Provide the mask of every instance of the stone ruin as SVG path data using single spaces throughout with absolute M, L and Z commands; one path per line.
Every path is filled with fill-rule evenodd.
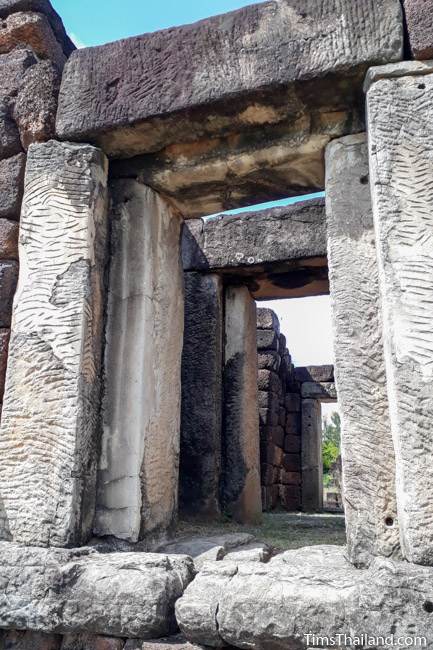
M 307 633 L 330 637 L 370 635 L 388 637 L 433 640 L 433 310 L 433 123 L 432 0 L 272 0 L 197 23 L 76 51 L 48 0 L 0 0 L 0 337 L 2 411 L 0 437 L 0 648 L 27 650 L 140 650 L 192 646 L 292 650 L 311 647 Z M 179 551 L 171 538 L 179 509 L 211 521 L 224 513 L 241 522 L 256 522 L 275 497 L 317 507 L 317 405 L 332 384 L 301 370 L 300 393 L 283 391 L 276 364 L 285 366 L 285 390 L 291 385 L 289 356 L 269 354 L 277 332 L 261 325 L 258 358 L 256 300 L 322 295 L 331 294 L 335 343 L 335 381 L 342 418 L 342 458 L 347 547 L 308 547 L 268 557 L 219 550 L 202 563 Z M 202 218 L 224 210 L 326 189 L 326 198 L 233 217 Z M 272 394 L 301 429 L 281 432 L 273 422 Z M 181 629 L 187 640 L 159 640 Z M 293 486 L 282 479 L 280 465 L 293 475 Z

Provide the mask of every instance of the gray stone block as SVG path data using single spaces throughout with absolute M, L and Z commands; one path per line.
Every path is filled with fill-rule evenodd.
M 277 315 L 272 309 L 264 308 L 257 308 L 257 329 L 272 329 L 279 333 L 280 331 L 280 323 Z
M 257 349 L 260 351 L 278 351 L 279 342 L 277 334 L 272 330 L 257 330 Z
M 301 408 L 302 420 L 302 451 L 301 455 L 302 473 L 302 509 L 307 512 L 313 512 L 322 510 L 323 504 L 323 471 L 322 448 L 322 431 L 320 402 L 312 399 L 303 399 Z M 297 471 L 297 468 L 286 463 L 284 468 L 291 471 Z
M 294 373 L 295 380 L 301 383 L 306 382 L 334 382 L 334 365 L 322 365 L 320 366 L 315 366 L 299 367 L 295 368 Z
M 25 154 L 20 153 L 15 156 L 0 161 L 0 218 L 5 218 L 19 220 L 23 193 L 26 158 Z
M 301 395 L 303 399 L 317 399 L 322 402 L 336 402 L 338 398 L 336 388 L 334 382 L 305 382 L 301 384 Z

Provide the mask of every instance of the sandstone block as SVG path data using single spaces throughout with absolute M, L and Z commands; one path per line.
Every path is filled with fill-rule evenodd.
M 285 430 L 286 434 L 295 435 L 299 435 L 300 431 L 301 423 L 301 419 L 299 413 L 295 412 L 288 412 L 286 416 L 285 425 Z
M 16 125 L 11 117 L 8 102 L 0 100 L 0 159 L 8 158 L 12 157 L 21 152 L 21 143 L 19 133 Z
M 364 134 L 336 141 L 327 149 L 327 189 L 328 238 L 332 315 L 335 338 L 335 374 L 342 420 L 343 492 L 349 557 L 356 565 L 367 565 L 375 555 L 391 556 L 397 552 L 399 545 L 396 507 L 395 486 L 395 458 L 390 426 L 380 310 L 377 254 L 370 193 L 367 139 Z
M 301 485 L 301 478 L 302 476 L 300 472 L 287 471 L 283 467 L 280 478 L 283 485 Z
M 70 550 L 62 549 L 27 547 L 5 542 L 0 544 L 0 627 L 37 629 L 45 633 L 105 635 L 103 636 L 153 638 L 176 632 L 177 627 L 174 615 L 174 604 L 192 579 L 194 572 L 192 560 L 184 556 L 172 556 L 143 553 L 114 553 L 100 554 L 85 548 Z
M 320 383 L 325 382 L 334 382 L 334 365 L 323 365 L 321 366 L 317 366 L 299 367 L 295 368 L 294 374 L 297 381 L 301 383 L 306 382 L 316 382 Z
M 54 64 L 49 61 L 42 61 L 26 70 L 16 98 L 13 104 L 13 117 L 19 129 L 22 145 L 26 149 L 33 143 L 46 141 L 54 137 L 54 129 L 57 106 L 57 99 L 60 80 L 60 73 Z
M 11 14 L 22 12 L 35 12 L 43 14 L 47 17 L 58 42 L 61 44 L 64 53 L 67 57 L 76 49 L 66 32 L 60 17 L 53 8 L 49 0 L 0 0 L 0 18 L 5 19 Z
M 288 412 L 292 413 L 296 413 L 300 411 L 301 399 L 299 393 L 287 393 L 285 397 L 285 407 Z
M 36 64 L 36 59 L 33 53 L 27 49 L 18 49 L 6 54 L 0 55 L 0 98 L 2 102 L 9 102 L 16 96 L 22 84 L 25 73 L 29 67 Z
M 14 156 L 0 161 L 0 218 L 19 219 L 21 208 L 21 203 L 23 192 L 24 178 L 26 159 L 25 154 L 21 153 Z
M 4 391 L 8 357 L 8 353 L 10 334 L 10 329 L 0 329 L 0 405 L 3 401 Z
M 284 430 L 283 426 L 280 425 L 278 426 L 271 427 L 271 433 L 272 439 L 276 446 L 283 448 L 284 444 Z
M 259 408 L 259 420 L 260 426 L 268 425 L 273 426 L 279 426 L 279 419 L 278 412 L 275 411 L 275 409 L 271 409 L 266 407 L 264 408 Z M 260 401 L 260 392 L 259 394 L 259 403 Z
M 37 57 L 43 59 L 48 59 L 54 62 L 59 69 L 62 69 L 66 60 L 66 57 L 61 46 L 56 39 L 48 20 L 44 14 L 31 12 L 18 12 L 9 15 L 3 19 L 0 25 L 0 54 L 7 53 L 18 47 L 27 47 L 32 50 Z
M 14 261 L 0 261 L 0 328 L 8 328 L 11 326 L 12 310 L 12 305 L 18 282 L 18 271 L 19 269 L 18 262 Z
M 94 531 L 101 536 L 112 535 L 135 543 L 145 535 L 163 533 L 173 522 L 177 514 L 180 431 L 181 368 L 184 319 L 183 281 L 179 248 L 181 220 L 164 201 L 150 189 L 134 181 L 112 183 L 112 239 L 106 336 L 102 450 L 98 473 L 98 490 Z
M 272 330 L 257 330 L 257 348 L 259 351 L 268 350 L 278 351 L 278 345 L 279 343 L 277 334 Z
M 257 522 L 261 517 L 260 460 L 257 376 L 256 307 L 254 301 L 245 287 L 227 287 L 225 298 L 225 339 L 224 394 L 224 430 L 222 492 L 223 509 L 241 523 Z
M 274 481 L 274 466 L 266 462 L 261 465 L 261 484 L 264 486 L 269 486 L 273 485 Z
M 271 441 L 262 442 L 261 446 L 261 462 L 268 463 L 274 466 L 280 466 L 283 461 L 283 450 Z
M 63 79 L 57 129 L 60 137 L 96 142 L 112 157 L 129 157 L 135 154 L 161 150 L 166 145 L 184 138 L 187 124 L 190 128 L 192 141 L 201 135 L 216 137 L 225 133 L 230 125 L 232 131 L 248 131 L 254 126 L 264 131 L 287 120 L 287 104 L 297 116 L 321 111 L 326 106 L 328 110 L 351 111 L 356 82 L 369 65 L 401 59 L 403 42 L 401 8 L 398 0 L 379 0 L 355 8 L 349 0 L 339 5 L 295 2 L 290 5 L 265 3 L 207 19 L 194 24 L 135 37 L 93 49 L 77 50 L 69 59 Z M 311 92 L 311 80 L 325 87 L 325 79 L 331 75 L 336 76 L 332 96 Z M 281 66 L 280 61 L 289 61 L 291 65 Z M 292 60 L 293 51 L 297 53 L 296 64 Z M 353 46 L 347 51 L 348 41 Z
M 280 325 L 278 317 L 276 313 L 272 309 L 264 308 L 257 308 L 257 329 L 264 329 L 273 330 L 279 333 L 280 331 Z
M 260 390 L 258 393 L 258 404 L 260 409 L 266 409 L 271 411 L 276 414 L 276 420 L 275 424 L 278 424 L 279 412 L 279 398 L 278 394 L 272 392 Z
M 259 391 L 265 391 L 272 392 L 275 394 L 280 395 L 282 391 L 281 381 L 277 373 L 267 370 L 262 370 L 262 369 L 258 371 L 258 387 Z
M 259 370 L 262 369 L 272 370 L 278 373 L 280 366 L 281 362 L 281 358 L 278 352 L 272 351 L 266 351 L 268 352 L 263 352 L 258 355 L 258 366 Z
M 304 382 L 301 386 L 301 397 L 304 399 L 317 399 L 322 402 L 333 402 L 337 401 L 337 392 L 334 382 Z
M 314 630 L 316 636 L 331 637 L 349 632 L 351 637 L 372 636 L 409 637 L 408 645 L 416 645 L 415 637 L 424 636 L 429 644 L 433 636 L 433 624 L 431 616 L 431 597 L 432 569 L 378 557 L 367 571 L 356 569 L 346 560 L 344 547 L 316 546 L 283 553 L 271 559 L 268 564 L 250 563 L 217 563 L 200 573 L 176 605 L 177 618 L 183 632 L 191 641 L 219 647 L 229 643 L 236 647 L 265 648 L 308 648 L 312 644 L 307 642 L 306 631 Z
M 27 160 L 26 181 L 21 223 L 20 256 L 25 262 L 21 269 L 20 280 L 14 304 L 5 397 L 3 406 L 0 441 L 0 501 L 1 537 L 28 544 L 61 546 L 82 543 L 90 532 L 94 513 L 97 439 L 96 425 L 99 406 L 103 308 L 103 277 L 106 255 L 106 189 L 107 163 L 105 157 L 93 147 L 50 142 L 31 147 Z
M 5 260 L 18 260 L 18 242 L 19 226 L 17 222 L 6 219 L 0 219 L 0 259 Z
M 299 472 L 301 469 L 301 456 L 297 453 L 284 453 L 282 461 L 283 469 L 289 472 Z M 303 470 L 304 472 L 304 467 Z
M 3 640 L 0 636 L 0 647 L 5 650 L 60 650 L 61 646 L 62 638 L 60 635 L 54 635 L 37 632 L 12 630 L 5 630 Z
M 182 363 L 181 445 L 180 450 L 180 506 L 183 511 L 212 516 L 219 514 L 219 484 L 221 468 L 221 448 L 223 324 L 222 282 L 218 276 L 193 273 L 185 273 L 185 320 Z
M 433 141 L 432 104 L 433 75 L 413 76 L 409 75 L 396 79 L 383 79 L 373 84 L 367 94 L 370 130 L 369 137 L 369 156 L 372 190 L 373 213 L 377 242 L 381 304 L 384 322 L 383 331 L 390 417 L 395 451 L 398 518 L 403 555 L 409 562 L 433 565 L 433 549 L 428 541 L 433 534 L 433 511 L 429 495 L 433 487 L 431 464 L 433 441 L 428 434 L 433 413 L 432 381 L 433 377 L 433 317 L 430 306 L 433 296 L 433 263 L 429 249 L 433 223 L 429 208 L 433 177 L 431 173 L 429 151 Z M 389 524 L 395 527 L 395 518 L 390 514 Z
M 174 636 L 153 640 L 131 639 L 127 641 L 124 650 L 205 650 L 204 646 L 199 646 L 188 642 L 183 635 L 179 634 Z
M 105 636 L 96 636 L 92 634 L 69 634 L 64 636 L 61 647 L 61 650 L 123 650 L 126 642 L 122 639 Z
M 301 456 L 302 466 L 302 507 L 304 511 L 320 511 L 323 506 L 323 472 L 322 449 L 322 436 L 321 413 L 320 403 L 316 400 L 308 399 L 302 399 L 302 452 Z M 284 468 L 291 471 L 298 471 L 298 467 L 295 467 L 286 463 Z
M 432 18 L 433 4 L 431 0 L 404 0 L 404 8 L 410 46 L 413 57 L 418 60 L 429 60 L 433 58 L 433 20 Z
M 299 453 L 301 450 L 301 436 L 289 434 L 285 436 L 284 443 L 284 451 L 288 453 Z
M 279 488 L 279 495 L 282 507 L 289 511 L 293 511 L 300 510 L 301 506 L 301 491 L 300 487 L 292 485 L 281 485 Z

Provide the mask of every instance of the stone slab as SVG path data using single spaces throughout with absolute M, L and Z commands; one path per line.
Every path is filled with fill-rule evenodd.
M 97 419 L 99 408 L 103 312 L 103 277 L 106 255 L 106 198 L 107 162 L 102 153 L 88 145 L 63 144 L 53 141 L 42 145 L 33 145 L 28 154 L 20 236 L 21 273 L 14 304 L 8 368 L 0 434 L 0 537 L 27 544 L 60 546 L 83 543 L 90 532 L 94 513 L 97 441 Z
M 124 650 L 205 650 L 204 646 L 189 643 L 182 634 L 172 636 L 160 639 L 148 640 L 148 641 L 140 639 L 131 639 L 126 642 Z
M 98 473 L 98 491 L 94 531 L 99 536 L 109 535 L 135 542 L 147 535 L 158 535 L 171 526 L 177 514 L 180 431 L 181 369 L 184 318 L 183 311 L 183 282 L 179 247 L 181 220 L 164 201 L 149 188 L 130 180 L 111 184 L 112 206 L 111 218 L 112 232 L 106 337 L 102 448 Z
M 433 59 L 433 20 L 432 16 L 433 10 L 433 4 L 432 0 L 404 0 L 403 4 L 410 48 L 414 58 L 420 60 Z
M 257 375 L 256 306 L 246 287 L 227 287 L 225 294 L 225 362 L 223 374 L 224 388 L 223 429 L 223 467 L 221 493 L 223 511 L 230 515 L 240 523 L 257 523 L 261 517 L 260 460 Z
M 335 370 L 342 424 L 343 493 L 345 509 L 349 557 L 356 565 L 367 565 L 375 555 L 391 556 L 399 552 L 399 540 L 395 491 L 395 458 L 389 414 L 379 295 L 379 284 L 375 236 L 370 193 L 368 155 L 366 136 L 362 134 L 335 141 L 327 150 L 327 183 L 328 239 L 334 345 L 336 362 Z
M 19 220 L 23 191 L 26 157 L 24 153 L 20 153 L 15 156 L 0 161 L 0 218 L 5 218 Z
M 49 23 L 48 19 L 44 14 L 32 12 L 16 12 L 2 19 L 0 26 L 0 54 L 7 53 L 18 47 L 29 47 L 39 59 L 48 59 L 54 62 L 59 69 L 63 68 L 66 58 L 62 47 L 57 41 Z
M 302 429 L 302 448 L 301 455 L 302 477 L 302 509 L 307 512 L 316 512 L 322 510 L 323 504 L 323 471 L 322 448 L 322 429 L 320 401 L 313 399 L 303 399 L 301 403 Z M 296 460 L 297 456 L 290 454 L 286 454 L 285 459 L 284 468 L 289 471 L 299 471 Z
M 334 365 L 320 365 L 322 366 L 317 366 L 299 367 L 295 368 L 294 373 L 295 380 L 301 383 L 304 382 L 334 382 Z
M 0 546 L 0 627 L 37 630 L 45 633 L 78 634 L 88 633 L 107 636 L 153 638 L 176 632 L 177 627 L 174 615 L 174 604 L 194 576 L 192 560 L 184 556 L 172 556 L 143 553 L 116 553 L 100 554 L 85 548 L 73 550 L 29 547 L 3 542 Z
M 62 46 L 64 54 L 68 56 L 76 49 L 66 32 L 61 19 L 48 0 L 0 0 L 0 18 L 5 19 L 11 14 L 21 12 L 37 12 L 46 15 L 55 34 L 58 41 Z
M 219 135 L 229 130 L 249 129 L 253 124 L 263 129 L 286 118 L 288 101 L 293 105 L 291 113 L 297 117 L 308 108 L 331 107 L 334 99 L 341 108 L 342 98 L 349 104 L 356 92 L 356 81 L 369 64 L 394 61 L 401 59 L 403 42 L 401 9 L 398 0 L 369 1 L 354 9 L 353 3 L 347 0 L 338 5 L 292 0 L 290 4 L 267 2 L 184 26 L 127 39 L 99 47 L 78 50 L 71 56 L 66 67 L 62 87 L 57 129 L 61 138 L 89 140 L 99 144 L 110 156 L 119 157 L 160 150 L 165 145 L 185 138 L 185 117 L 188 121 L 189 140 L 194 140 L 199 135 Z M 333 73 L 340 83 L 334 84 L 332 98 L 309 92 L 311 77 L 317 83 Z
M 196 273 L 185 273 L 185 320 L 182 363 L 181 447 L 180 452 L 180 507 L 183 512 L 213 517 L 219 514 L 219 487 L 221 466 L 222 407 L 223 307 L 223 291 L 221 279 L 215 275 L 203 275 Z
M 301 395 L 303 399 L 317 399 L 321 402 L 337 402 L 337 394 L 336 387 L 334 382 L 304 382 L 301 386 Z
M 433 74 L 422 77 L 408 75 L 397 79 L 383 79 L 372 85 L 367 95 L 369 122 L 369 155 L 372 190 L 373 212 L 377 241 L 385 354 L 391 424 L 396 455 L 396 487 L 399 524 L 403 555 L 410 562 L 433 565 L 433 549 L 429 541 L 433 536 L 433 512 L 430 496 L 433 486 L 431 459 L 433 455 L 433 441 L 429 433 L 433 412 L 433 400 L 431 388 L 433 377 L 433 317 L 431 307 L 433 299 L 433 263 L 431 255 L 433 224 L 430 207 L 433 182 L 430 153 L 433 142 L 432 104 Z
M 190 585 L 176 605 L 176 614 L 181 630 L 190 641 L 218 647 L 231 644 L 237 647 L 258 650 L 278 648 L 311 648 L 313 639 L 305 636 L 310 633 L 329 638 L 342 634 L 339 646 L 348 650 L 350 645 L 344 643 L 344 635 L 361 638 L 362 634 L 369 636 L 409 637 L 408 645 L 416 645 L 415 637 L 425 637 L 428 646 L 433 641 L 433 620 L 431 616 L 432 569 L 383 558 L 376 558 L 369 570 L 358 570 L 351 565 L 345 556 L 345 547 L 317 546 L 286 552 L 275 557 L 267 564 L 253 563 L 216 563 L 205 568 Z M 321 643 L 314 643 L 314 647 L 320 647 Z M 390 643 L 383 646 L 391 649 Z

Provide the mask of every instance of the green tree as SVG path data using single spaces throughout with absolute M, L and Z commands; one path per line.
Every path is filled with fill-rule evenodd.
M 331 467 L 340 454 L 341 446 L 341 421 L 339 413 L 335 412 L 331 414 L 330 422 L 327 417 L 323 417 L 322 440 L 323 470 L 325 474 L 329 472 Z

